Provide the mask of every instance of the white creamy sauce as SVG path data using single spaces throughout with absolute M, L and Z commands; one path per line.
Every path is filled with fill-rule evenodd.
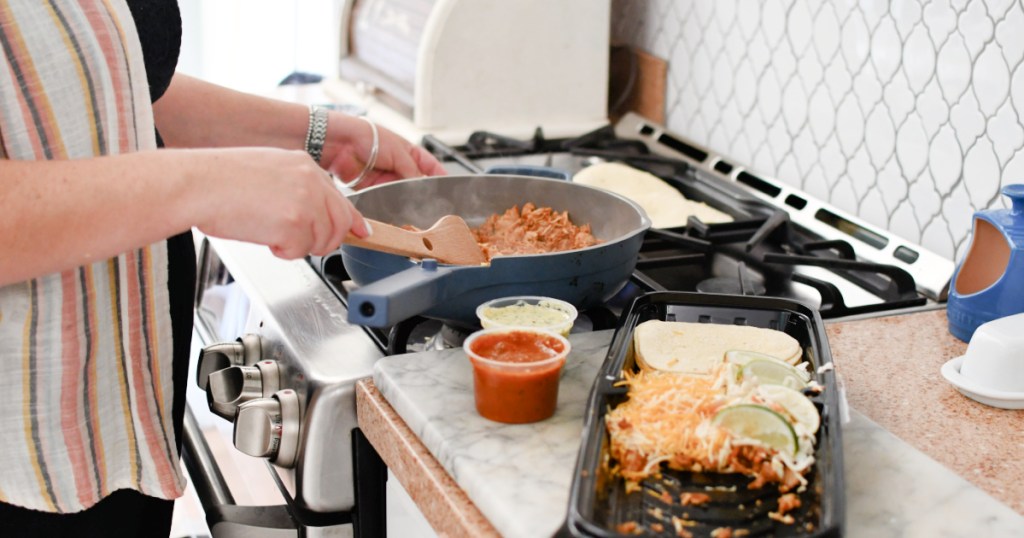
M 497 324 L 509 326 L 548 327 L 564 324 L 569 321 L 569 315 L 565 312 L 542 305 L 519 304 L 503 307 L 495 307 L 484 309 L 483 317 Z

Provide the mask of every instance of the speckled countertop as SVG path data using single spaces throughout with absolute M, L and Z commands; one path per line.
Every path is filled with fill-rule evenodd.
M 1024 467 L 1015 458 L 1024 444 L 1024 412 L 990 408 L 960 395 L 939 373 L 942 363 L 965 352 L 966 345 L 948 334 L 944 310 L 827 324 L 831 351 L 851 408 L 852 421 L 843 426 L 848 536 L 973 536 L 977 535 L 1024 536 Z M 573 334 L 574 349 L 561 388 L 557 416 L 541 423 L 510 428 L 481 419 L 473 413 L 470 370 L 459 349 L 386 358 L 379 362 L 373 379 L 359 383 L 357 397 L 360 427 L 440 535 L 465 536 L 536 536 L 548 534 L 564 518 L 569 477 L 575 456 L 585 396 L 611 334 Z M 562 462 L 539 470 L 533 465 L 510 468 L 509 454 L 519 460 L 538 451 L 546 461 Z
M 945 309 L 913 314 L 830 324 L 826 328 L 834 361 L 842 379 L 850 405 L 898 437 L 936 460 L 1018 512 L 1024 513 L 1024 463 L 1020 460 L 1024 447 L 1024 410 L 1003 410 L 984 405 L 965 397 L 942 377 L 939 370 L 946 361 L 964 354 L 968 346 L 948 333 Z

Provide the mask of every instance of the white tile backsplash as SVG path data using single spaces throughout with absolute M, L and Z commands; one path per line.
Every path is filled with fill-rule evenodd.
M 957 261 L 965 252 L 974 211 L 1008 206 L 999 193 L 1001 185 L 1024 182 L 1024 131 L 1020 111 L 1024 109 L 1024 6 L 1015 0 L 886 0 L 836 1 L 790 0 L 613 0 L 613 41 L 631 44 L 669 61 L 666 102 L 667 128 L 861 218 Z

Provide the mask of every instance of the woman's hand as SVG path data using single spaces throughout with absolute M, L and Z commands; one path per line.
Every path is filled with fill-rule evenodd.
M 370 235 L 366 223 L 348 199 L 341 195 L 326 172 L 318 166 L 304 151 L 284 150 L 273 148 L 240 148 L 236 149 L 196 150 L 189 152 L 197 161 L 200 189 L 205 192 L 196 203 L 199 209 L 195 226 L 207 235 L 268 245 L 276 256 L 287 259 L 299 258 L 308 254 L 325 255 L 337 249 L 349 231 L 360 238 Z
M 372 149 L 372 129 L 365 120 L 338 112 L 331 112 L 328 121 L 328 129 L 321 160 L 323 167 L 346 182 L 356 178 L 364 168 Z M 357 185 L 359 189 L 399 179 L 447 174 L 446 170 L 427 150 L 408 141 L 382 126 L 377 126 L 379 142 L 378 155 L 374 166 Z
M 184 148 L 247 147 L 264 146 L 293 149 L 302 148 L 308 125 L 308 107 L 235 91 L 177 73 L 164 96 L 154 104 L 154 119 L 168 147 Z M 370 125 L 358 117 L 330 110 L 320 165 L 345 181 L 350 181 L 359 175 L 371 153 L 373 139 Z M 373 171 L 369 171 L 359 184 L 360 188 L 404 178 L 446 174 L 445 170 L 430 153 L 383 127 L 378 126 L 379 142 L 378 154 Z

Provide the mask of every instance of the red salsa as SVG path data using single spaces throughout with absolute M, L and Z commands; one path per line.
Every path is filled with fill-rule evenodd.
M 507 423 L 527 423 L 546 419 L 554 413 L 556 405 L 560 372 L 565 360 L 550 360 L 565 354 L 566 344 L 557 337 L 539 332 L 527 331 L 512 331 L 481 335 L 470 343 L 470 351 L 490 361 L 473 360 L 476 409 L 481 415 L 491 420 Z
M 540 361 L 554 357 L 564 352 L 564 344 L 556 338 L 535 332 L 525 331 L 513 331 L 509 332 L 483 335 L 472 342 L 471 348 L 474 353 L 486 359 L 502 362 L 515 363 L 523 363 Z

